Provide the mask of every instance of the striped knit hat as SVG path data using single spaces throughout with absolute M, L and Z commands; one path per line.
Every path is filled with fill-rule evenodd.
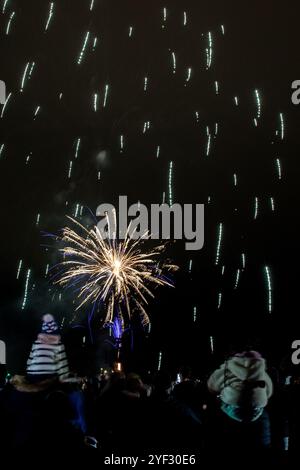
M 57 324 L 54 318 L 51 314 L 47 314 L 43 316 L 42 331 L 43 334 L 51 334 L 49 335 L 57 334 L 59 329 Z

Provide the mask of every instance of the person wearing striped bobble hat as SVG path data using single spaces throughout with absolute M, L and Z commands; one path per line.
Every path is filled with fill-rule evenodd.
M 48 379 L 55 378 L 62 380 L 66 379 L 69 375 L 69 367 L 64 345 L 61 341 L 61 337 L 59 333 L 59 328 L 53 316 L 49 314 L 43 316 L 42 330 L 32 346 L 29 358 L 28 358 L 26 371 L 28 380 L 31 382 L 36 382 Z

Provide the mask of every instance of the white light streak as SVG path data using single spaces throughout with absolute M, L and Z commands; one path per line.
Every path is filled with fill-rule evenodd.
M 52 16 L 53 16 L 53 11 L 54 3 L 52 2 L 50 2 L 48 18 L 46 23 L 45 30 L 46 31 L 48 30 Z
M 105 109 L 107 102 L 109 89 L 109 85 L 107 83 L 105 86 L 104 97 L 103 106 Z
M 25 82 L 26 78 L 26 76 L 29 66 L 30 62 L 27 62 L 27 63 L 24 70 L 22 78 L 20 92 L 23 92 Z
M 76 159 L 78 158 L 79 150 L 81 142 L 81 138 L 78 138 L 77 141 L 75 150 L 75 154 L 74 158 Z
M 22 268 L 23 261 L 22 258 L 19 262 L 17 272 L 16 279 L 19 279 L 21 270 Z
M 22 306 L 22 310 L 24 310 L 27 302 L 28 292 L 28 287 L 31 274 L 31 269 L 28 269 L 26 277 L 25 286 L 23 301 Z
M 255 205 L 254 216 L 254 220 L 256 220 L 258 215 L 258 204 L 259 202 L 257 197 L 255 197 Z
M 73 161 L 71 160 L 70 159 L 69 166 L 68 175 L 68 179 L 72 178 L 71 177 L 72 169 L 73 165 Z
M 6 35 L 8 35 L 10 30 L 11 24 L 12 21 L 15 15 L 15 12 L 12 12 L 9 19 L 6 30 Z
M 218 265 L 219 263 L 220 255 L 220 251 L 222 242 L 223 232 L 223 223 L 220 223 L 219 225 L 218 240 L 217 245 L 216 256 L 215 265 Z
M 87 32 L 84 39 L 82 48 L 78 58 L 77 64 L 80 65 L 83 59 L 84 55 L 89 38 L 90 33 L 88 30 Z
M 271 281 L 270 268 L 267 266 L 265 266 L 265 271 L 267 279 L 268 298 L 268 309 L 269 313 L 271 313 L 273 308 L 272 307 L 272 285 Z
M 240 277 L 240 269 L 237 269 L 235 283 L 234 289 L 237 289 L 239 283 Z

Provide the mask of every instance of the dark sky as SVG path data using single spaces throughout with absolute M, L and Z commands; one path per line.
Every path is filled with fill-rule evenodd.
M 59 318 L 73 319 L 74 307 L 69 297 L 60 303 L 47 291 L 46 264 L 55 262 L 55 249 L 45 250 L 41 231 L 56 232 L 66 224 L 65 214 L 75 214 L 77 204 L 84 207 L 82 220 L 102 202 L 116 203 L 118 196 L 127 194 L 130 202 L 159 203 L 165 191 L 168 200 L 168 176 L 170 161 L 174 164 L 172 186 L 174 203 L 205 203 L 205 246 L 200 252 L 186 252 L 182 243 L 175 243 L 168 252 L 180 268 L 175 289 L 160 291 L 149 309 L 153 324 L 152 335 L 146 340 L 137 336 L 135 353 L 152 366 L 162 350 L 164 361 L 171 366 L 186 362 L 196 365 L 210 355 L 210 336 L 214 337 L 216 350 L 221 354 L 238 342 L 249 341 L 261 348 L 271 360 L 289 353 L 290 342 L 297 338 L 298 233 L 298 126 L 300 122 L 300 108 L 291 104 L 291 82 L 300 78 L 298 47 L 298 12 L 286 2 L 168 1 L 126 1 L 95 0 L 91 11 L 90 0 L 54 1 L 52 17 L 45 32 L 51 2 L 40 0 L 8 0 L 0 20 L 1 42 L 1 79 L 6 82 L 7 93 L 12 93 L 0 123 L 0 146 L 4 144 L 0 159 L 1 218 L 1 278 L 3 288 L 0 319 L 0 336 L 7 340 L 10 364 L 15 367 L 36 333 L 37 321 L 44 312 L 51 311 Z M 265 266 L 269 267 L 272 285 L 272 313 L 268 312 L 268 293 Z M 224 227 L 219 266 L 215 266 L 219 223 Z M 26 309 L 21 310 L 27 270 L 31 269 Z M 212 37 L 212 66 L 207 67 L 206 50 L 209 46 L 209 31 Z M 253 121 L 257 116 L 256 88 L 261 100 L 261 114 L 256 128 Z M 89 35 L 81 64 L 77 63 L 87 30 Z M 211 148 L 207 157 L 207 125 L 211 134 Z M 29 61 L 24 89 L 20 91 L 23 73 Z M 18 281 L 16 275 L 20 258 L 24 261 Z M 279 180 L 276 159 L 280 161 L 283 177 Z M 238 287 L 234 289 L 237 269 L 241 269 Z M 105 109 L 103 103 L 106 84 L 109 88 Z M 75 160 L 76 141 L 79 137 L 81 146 Z M 284 122 L 284 139 L 281 134 L 280 112 Z M 254 221 L 255 197 L 258 201 L 258 214 Z M 176 70 L 173 74 L 172 51 L 176 57 Z M 98 94 L 98 106 L 94 111 L 94 94 Z M 197 306 L 197 321 L 193 322 L 193 308 Z M 13 11 L 9 34 L 4 34 Z M 124 137 L 124 149 L 120 151 L 120 135 Z M 143 133 L 144 124 L 148 120 L 151 128 Z M 148 87 L 144 92 L 144 77 L 148 77 Z M 219 85 L 219 95 L 215 91 L 215 80 Z M 70 160 L 73 171 L 68 179 Z M 219 292 L 223 301 L 218 309 Z M 242 252 L 246 261 L 242 270 Z M 81 321 L 85 326 L 85 315 L 83 311 Z M 32 61 L 35 65 L 29 79 Z M 186 81 L 190 67 L 192 76 Z M 238 177 L 234 187 L 234 172 Z M 275 210 L 270 207 L 273 197 Z

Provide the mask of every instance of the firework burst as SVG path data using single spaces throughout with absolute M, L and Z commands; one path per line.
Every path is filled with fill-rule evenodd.
M 152 250 L 142 251 L 143 242 L 149 238 L 149 234 L 145 233 L 139 240 L 132 240 L 129 226 L 124 240 L 119 241 L 114 237 L 104 238 L 96 225 L 91 229 L 86 228 L 72 218 L 68 217 L 77 227 L 78 231 L 74 230 L 69 227 L 64 228 L 60 240 L 65 246 L 59 249 L 63 256 L 63 261 L 59 264 L 60 270 L 58 274 L 54 279 L 54 284 L 72 288 L 78 293 L 79 304 L 77 310 L 85 305 L 101 303 L 105 305 L 106 311 L 105 322 L 111 322 L 116 314 L 130 318 L 134 309 L 138 311 L 144 324 L 148 324 L 149 320 L 145 307 L 148 303 L 148 298 L 154 298 L 153 288 L 159 286 L 173 286 L 172 282 L 164 273 L 175 271 L 178 267 L 161 260 L 161 255 L 165 249 L 165 245 L 161 245 Z

